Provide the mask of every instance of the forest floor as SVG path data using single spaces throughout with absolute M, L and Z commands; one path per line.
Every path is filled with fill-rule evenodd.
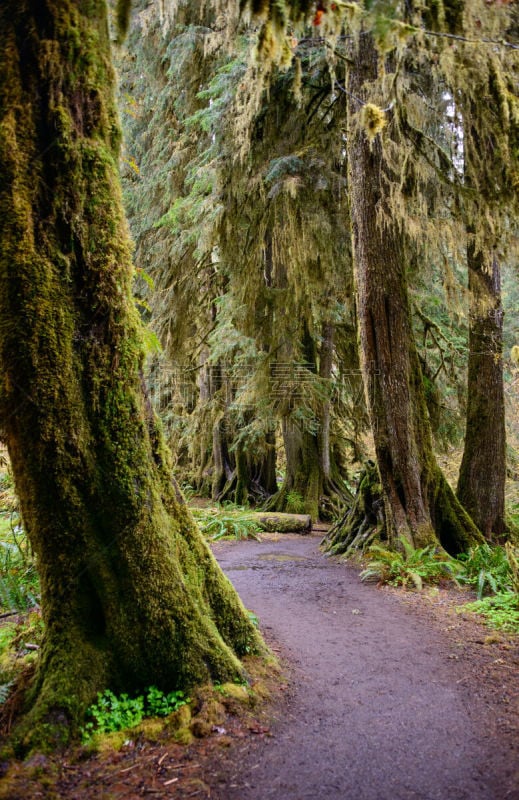
M 262 631 L 281 661 L 284 679 L 274 681 L 272 700 L 266 706 L 228 718 L 209 737 L 185 746 L 163 739 L 155 742 L 131 741 L 119 751 L 79 761 L 36 757 L 29 766 L 20 767 L 19 780 L 10 781 L 9 800 L 32 798 L 75 800 L 135 800 L 139 798 L 207 798 L 223 800 L 519 800 L 519 638 L 493 633 L 472 614 L 459 614 L 455 609 L 470 597 L 446 586 L 416 594 L 361 583 L 356 567 L 321 556 L 318 536 L 264 535 L 262 541 L 220 542 L 213 548 L 223 568 L 237 588 L 246 606 L 258 615 Z

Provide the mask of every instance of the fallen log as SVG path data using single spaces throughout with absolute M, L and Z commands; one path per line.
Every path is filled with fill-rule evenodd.
M 250 516 L 256 517 L 259 526 L 266 532 L 293 533 L 307 534 L 311 532 L 312 526 L 311 515 L 270 512 L 258 512 Z

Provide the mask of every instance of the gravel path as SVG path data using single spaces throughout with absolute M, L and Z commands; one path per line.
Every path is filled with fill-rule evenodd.
M 289 664 L 293 695 L 272 726 L 273 738 L 247 745 L 237 761 L 235 753 L 222 758 L 220 783 L 213 784 L 211 796 L 220 800 L 466 800 L 519 800 L 517 749 L 502 748 L 494 733 L 488 736 L 486 721 L 491 710 L 465 687 L 452 645 L 437 627 L 411 614 L 397 598 L 360 582 L 354 569 L 321 557 L 317 537 L 286 537 L 277 542 L 221 543 L 216 549 L 217 558 L 245 602 L 259 617 L 263 631 L 277 643 L 282 643 L 284 660 Z

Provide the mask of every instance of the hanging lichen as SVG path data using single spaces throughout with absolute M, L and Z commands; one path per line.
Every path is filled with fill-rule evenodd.
M 385 112 L 378 106 L 372 103 L 366 103 L 362 108 L 360 114 L 360 122 L 366 134 L 371 141 L 383 130 L 387 123 Z

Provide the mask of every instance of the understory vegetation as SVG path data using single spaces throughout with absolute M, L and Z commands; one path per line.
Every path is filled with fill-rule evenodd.
M 378 545 L 370 545 L 363 554 L 366 564 L 360 575 L 362 581 L 377 580 L 380 585 L 384 584 L 421 591 L 425 585 L 448 584 L 471 587 L 477 594 L 477 601 L 465 603 L 460 609 L 482 615 L 493 628 L 519 634 L 519 550 L 508 543 L 505 547 L 483 544 L 471 549 L 457 558 L 453 558 L 433 547 L 415 548 L 405 539 L 401 537 L 399 550 L 387 549 Z
M 166 694 L 154 686 L 148 688 L 144 694 L 134 697 L 130 697 L 125 693 L 117 696 L 109 690 L 98 694 L 97 702 L 88 708 L 86 715 L 87 720 L 83 729 L 82 736 L 83 743 L 89 743 L 94 736 L 100 736 L 106 733 L 111 733 L 135 727 L 146 717 L 166 717 L 192 701 L 181 691 L 174 691 Z
M 203 534 L 213 541 L 225 538 L 230 538 L 239 540 L 248 539 L 258 539 L 262 528 L 257 521 L 257 517 L 247 509 L 226 503 L 222 506 L 202 509 L 193 507 L 192 512 Z

